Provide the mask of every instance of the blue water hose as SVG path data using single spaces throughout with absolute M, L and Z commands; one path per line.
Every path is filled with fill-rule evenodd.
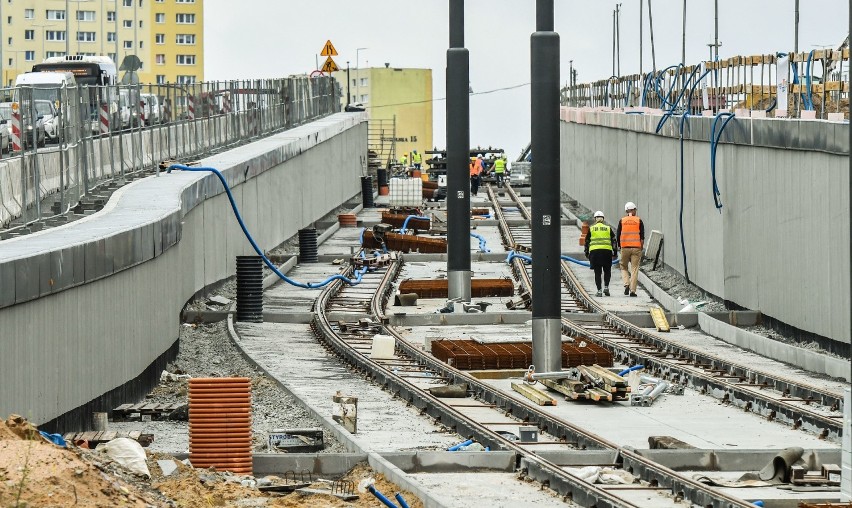
M 667 121 L 674 113 L 674 111 L 684 96 L 685 92 L 695 76 L 700 67 L 696 66 L 684 82 L 680 92 L 669 109 L 660 120 L 655 130 L 655 133 L 659 133 L 662 128 Z M 691 97 L 695 87 L 700 81 L 710 71 L 707 71 L 700 77 L 695 82 L 690 89 L 689 97 Z M 686 111 L 690 110 L 687 106 Z
M 485 238 L 478 234 L 472 232 L 471 231 L 470 236 L 479 240 L 479 246 L 480 252 L 487 253 L 492 252 L 487 247 L 486 241 Z
M 407 216 L 402 226 L 399 231 L 400 235 L 404 233 L 407 227 L 409 220 L 414 219 L 431 221 L 431 217 L 412 215 L 408 215 L 410 216 Z
M 450 447 L 446 450 L 449 451 L 457 451 L 461 448 L 467 446 L 468 446 L 474 443 L 474 439 L 468 439 L 468 440 Z
M 681 119 L 680 126 L 680 137 L 679 141 L 680 147 L 680 194 L 679 223 L 680 239 L 682 250 L 682 256 L 684 268 L 684 276 L 689 283 L 687 256 L 685 245 L 683 219 L 684 210 L 685 178 L 684 145 L 684 126 L 689 115 L 688 112 L 684 112 Z
M 341 280 L 347 284 L 354 285 L 360 283 L 363 275 L 367 270 L 366 266 L 359 270 L 355 271 L 355 278 L 351 279 L 339 274 L 334 275 L 319 283 L 302 283 L 291 279 L 279 271 L 277 267 L 269 260 L 257 244 L 249 232 L 243 220 L 233 197 L 231 190 L 224 177 L 219 170 L 211 167 L 195 166 L 188 166 L 177 164 L 169 166 L 166 172 L 170 173 L 174 170 L 197 172 L 210 172 L 216 175 L 222 184 L 225 190 L 236 218 L 244 234 L 255 251 L 262 259 L 269 269 L 285 282 L 294 286 L 307 289 L 316 289 L 321 288 L 335 280 Z
M 814 110 L 812 95 L 812 67 L 814 52 L 814 50 L 810 50 L 806 65 L 805 75 L 806 85 L 806 92 L 804 104 L 806 110 Z
M 644 368 L 644 365 L 635 365 L 626 369 L 625 369 L 618 373 L 618 376 L 623 376 L 629 373 L 630 372 Z
M 519 254 L 513 250 L 510 250 L 505 262 L 510 263 L 516 258 L 522 259 L 526 264 L 532 264 L 532 259 L 530 256 Z M 560 259 L 580 265 L 586 267 L 591 267 L 590 263 L 587 261 L 580 260 L 564 255 L 560 255 Z M 611 263 L 614 265 L 618 263 L 618 260 L 615 260 Z
M 401 494 L 402 493 L 396 493 L 395 496 L 396 499 L 400 505 L 401 508 L 409 508 L 408 504 Z
M 723 112 L 716 115 L 712 124 L 710 138 L 710 159 L 712 186 L 714 201 L 716 208 L 721 212 L 722 204 L 720 198 L 720 192 L 717 184 L 716 173 L 716 150 L 723 131 L 729 122 L 736 117 L 734 113 Z M 716 124 L 720 118 L 725 118 L 718 132 L 716 132 Z
M 628 82 L 627 94 L 626 95 L 624 101 L 624 106 L 625 108 L 629 106 L 629 101 L 630 95 L 632 88 L 632 82 Z
M 368 485 L 367 490 L 371 493 L 382 503 L 389 508 L 400 508 L 386 497 L 372 485 Z

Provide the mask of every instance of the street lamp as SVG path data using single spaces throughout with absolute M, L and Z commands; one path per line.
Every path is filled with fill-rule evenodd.
M 45 44 L 46 35 L 44 29 L 48 27 L 52 27 L 56 24 L 33 24 L 29 26 L 35 27 L 42 28 L 42 59 L 46 59 Z M 67 39 L 67 32 L 66 37 Z
M 65 26 L 66 46 L 65 51 L 66 57 L 70 52 L 70 39 L 69 41 L 70 33 L 69 21 L 70 9 L 70 2 L 74 2 L 78 4 L 77 8 L 77 12 L 79 12 L 79 3 L 93 1 L 91 0 L 65 0 Z M 77 25 L 79 31 L 79 19 Z M 79 51 L 79 41 L 78 43 L 78 53 Z
M 356 86 L 356 101 L 357 103 L 360 96 L 359 92 L 360 84 L 360 67 L 359 63 L 360 51 L 370 49 L 368 48 L 356 48 L 356 81 L 357 79 Z

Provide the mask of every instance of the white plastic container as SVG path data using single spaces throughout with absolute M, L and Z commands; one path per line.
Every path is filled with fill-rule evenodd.
M 373 337 L 370 355 L 370 359 L 391 359 L 395 358 L 394 354 L 395 346 L 395 338 L 388 335 L 377 334 Z
M 391 207 L 417 207 L 421 206 L 423 201 L 422 194 L 422 180 L 418 178 L 392 178 L 389 183 L 389 203 Z

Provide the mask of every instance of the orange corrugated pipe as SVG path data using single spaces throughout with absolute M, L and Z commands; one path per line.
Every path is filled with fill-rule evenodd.
M 195 467 L 210 467 L 242 474 L 252 474 L 251 390 L 251 381 L 247 378 L 198 378 L 190 380 L 189 385 L 190 460 Z

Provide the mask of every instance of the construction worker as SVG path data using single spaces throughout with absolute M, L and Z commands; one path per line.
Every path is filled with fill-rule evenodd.
M 618 246 L 621 250 L 620 267 L 624 288 L 624 295 L 637 296 L 636 292 L 639 267 L 642 259 L 645 234 L 643 221 L 636 215 L 636 205 L 632 202 L 627 202 L 624 207 L 627 215 L 620 220 L 617 228 Z
M 498 187 L 503 187 L 503 180 L 505 172 L 506 166 L 506 157 L 504 153 L 503 155 L 494 161 L 494 165 L 493 165 Z
M 595 211 L 594 216 L 595 223 L 589 228 L 589 232 L 586 237 L 584 251 L 595 274 L 595 281 L 597 290 L 596 297 L 610 296 L 609 285 L 613 260 L 616 258 L 617 248 L 616 236 L 611 227 L 603 222 L 605 218 L 602 211 Z M 603 290 L 602 287 L 601 272 L 603 272 Z
M 478 193 L 478 189 L 480 184 L 481 174 L 483 170 L 482 160 L 482 156 L 480 155 L 476 158 L 472 158 L 470 165 L 471 195 L 476 196 Z
M 413 165 L 416 170 L 420 170 L 421 169 L 422 159 L 422 155 L 417 152 L 417 150 L 413 150 L 412 161 L 413 161 Z
M 403 154 L 400 159 L 399 161 L 401 166 L 404 168 L 408 167 L 408 159 L 407 154 Z

